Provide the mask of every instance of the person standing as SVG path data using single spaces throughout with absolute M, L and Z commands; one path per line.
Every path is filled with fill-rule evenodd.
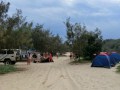
M 59 53 L 57 51 L 56 55 L 57 59 L 59 57 Z
M 73 53 L 71 51 L 70 53 L 70 59 L 74 58 L 73 57 Z
M 37 55 L 37 62 L 41 62 L 40 61 L 41 56 L 39 52 Z
M 49 53 L 49 62 L 54 62 L 52 57 L 52 53 Z
M 27 57 L 28 57 L 27 61 L 27 65 L 30 65 L 32 59 L 32 55 L 29 51 Z

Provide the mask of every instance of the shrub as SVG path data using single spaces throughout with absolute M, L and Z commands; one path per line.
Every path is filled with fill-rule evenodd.
M 120 64 L 117 68 L 117 72 L 120 73 Z
M 0 65 L 0 74 L 7 74 L 5 73 L 13 72 L 17 70 L 14 66 L 10 65 Z

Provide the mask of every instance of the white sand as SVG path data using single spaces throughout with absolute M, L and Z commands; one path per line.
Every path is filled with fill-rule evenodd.
M 116 67 L 110 68 L 112 69 L 100 68 L 91 68 L 90 65 L 92 64 L 88 63 L 89 64 L 70 65 L 69 62 L 70 62 L 69 57 L 60 57 L 57 59 L 58 58 L 54 58 L 55 63 L 30 63 L 32 64 L 27 66 L 25 62 L 20 63 L 16 63 L 16 66 L 19 67 L 25 68 L 28 70 L 16 72 L 4 75 L 0 75 L 0 90 L 120 90 L 120 74 L 118 74 L 114 71 L 116 71 Z

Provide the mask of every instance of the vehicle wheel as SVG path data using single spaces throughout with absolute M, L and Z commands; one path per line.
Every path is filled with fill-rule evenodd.
M 33 63 L 36 63 L 36 61 L 33 61 Z
M 11 60 L 5 60 L 4 63 L 6 65 L 10 65 L 11 64 Z

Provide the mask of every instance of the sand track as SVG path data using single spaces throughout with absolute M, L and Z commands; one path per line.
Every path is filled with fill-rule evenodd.
M 26 65 L 26 63 L 25 62 L 17 63 L 16 66 L 20 68 L 26 68 L 25 70 L 4 75 L 0 75 L 0 90 L 120 90 L 120 74 L 115 73 L 116 67 L 110 68 L 112 69 L 100 68 L 92 68 L 90 67 L 90 63 L 84 64 L 74 65 L 70 65 L 69 62 L 70 62 L 69 57 L 60 57 L 57 59 L 58 58 L 54 58 L 55 63 L 31 63 L 31 65 Z

